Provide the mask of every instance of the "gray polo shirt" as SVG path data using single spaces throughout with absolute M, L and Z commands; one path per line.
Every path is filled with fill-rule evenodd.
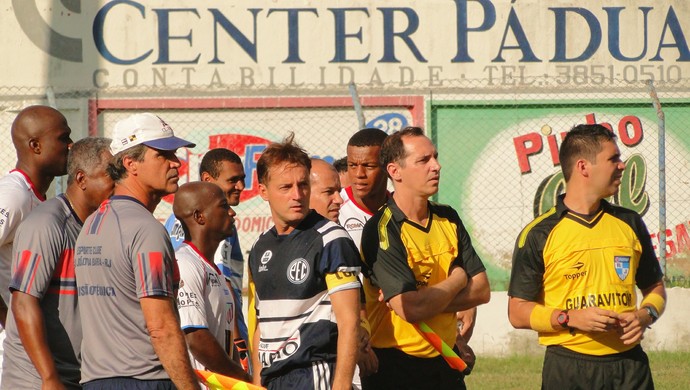
M 80 350 L 82 334 L 78 308 L 74 272 L 74 246 L 82 224 L 64 197 L 60 195 L 43 203 L 31 212 L 18 228 L 14 241 L 10 289 L 25 293 L 40 299 L 40 307 L 44 317 L 47 341 L 62 382 L 69 388 L 79 388 L 80 370 Z M 7 319 L 6 338 L 4 343 L 5 355 L 2 379 L 2 389 L 41 389 L 41 379 L 25 350 L 19 336 L 13 311 L 9 310 Z
M 104 378 L 127 377 L 143 380 L 156 380 L 169 378 L 152 346 L 140 304 L 140 299 L 153 296 L 173 297 L 173 282 L 174 254 L 168 235 L 163 225 L 136 199 L 124 196 L 113 196 L 85 221 L 84 226 L 77 240 L 75 258 L 75 269 L 83 329 L 82 354 L 82 383 Z

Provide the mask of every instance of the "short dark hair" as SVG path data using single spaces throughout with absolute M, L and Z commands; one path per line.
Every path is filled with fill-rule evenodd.
M 309 171 L 311 168 L 311 160 L 305 151 L 298 144 L 294 142 L 294 133 L 290 133 L 281 143 L 271 143 L 263 152 L 257 163 L 257 172 L 258 182 L 262 184 L 267 184 L 269 177 L 269 171 L 270 167 L 280 164 L 285 162 L 306 167 Z
M 399 131 L 396 132 L 387 137 L 383 143 L 380 153 L 380 157 L 381 165 L 385 168 L 389 163 L 396 162 L 402 165 L 406 154 L 403 142 L 402 137 L 410 136 L 414 137 L 419 136 L 425 136 L 423 128 L 412 126 L 408 126 Z
M 347 172 L 348 165 L 347 161 L 347 157 L 346 156 L 341 158 L 334 161 L 332 165 L 333 165 L 337 172 L 340 173 Z
M 71 184 L 75 179 L 78 171 L 89 172 L 93 169 L 100 166 L 103 161 L 103 152 L 107 152 L 110 155 L 109 147 L 112 140 L 108 138 L 98 137 L 87 137 L 75 142 L 71 147 L 68 155 L 67 168 L 68 175 L 67 184 Z
M 570 179 L 575 163 L 580 157 L 592 162 L 596 161 L 596 155 L 603 149 L 602 142 L 615 142 L 616 135 L 604 126 L 597 124 L 582 124 L 574 127 L 568 132 L 560 147 L 559 154 L 559 159 L 564 178 L 566 182 Z
M 380 129 L 376 128 L 365 128 L 356 132 L 349 140 L 347 146 L 363 147 L 370 146 L 381 146 L 388 135 L 387 133 Z
M 226 161 L 237 164 L 242 165 L 241 158 L 235 153 L 225 148 L 217 148 L 209 151 L 205 154 L 200 163 L 199 172 L 200 179 L 203 173 L 206 172 L 214 179 L 218 178 L 221 172 L 221 163 Z
M 127 177 L 127 171 L 123 164 L 123 159 L 126 157 L 130 157 L 136 161 L 142 162 L 149 147 L 144 144 L 139 144 L 124 150 L 114 155 L 107 167 L 106 171 L 113 181 L 117 183 Z

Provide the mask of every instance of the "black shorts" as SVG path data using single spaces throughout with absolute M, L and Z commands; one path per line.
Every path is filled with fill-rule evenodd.
M 333 382 L 335 370 L 335 363 L 323 362 L 313 362 L 310 367 L 295 368 L 279 376 L 265 379 L 264 386 L 269 390 L 299 389 L 320 390 L 326 390 L 331 389 Z
M 545 355 L 542 376 L 542 389 L 566 390 L 571 389 L 631 389 L 642 390 L 654 388 L 648 357 L 639 344 L 637 346 L 628 351 L 615 354 L 600 356 L 587 355 L 575 352 L 561 346 L 548 346 Z
M 406 389 L 415 390 L 421 389 L 448 390 L 466 389 L 463 374 L 449 366 L 447 362 L 440 356 L 433 358 L 420 358 L 409 355 L 395 348 L 383 349 L 373 348 L 379 361 L 378 372 L 371 376 L 362 378 L 362 390 L 402 390 Z

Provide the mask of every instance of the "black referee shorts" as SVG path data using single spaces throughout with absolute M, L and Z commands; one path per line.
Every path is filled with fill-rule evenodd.
M 378 371 L 374 375 L 362 378 L 362 390 L 417 390 L 422 389 L 445 390 L 466 390 L 463 374 L 449 366 L 447 362 L 440 356 L 433 358 L 420 358 L 409 355 L 395 348 L 380 349 L 374 348 L 379 361 Z
M 561 346 L 548 346 L 546 350 L 542 374 L 542 389 L 553 390 L 585 389 L 589 390 L 620 389 L 633 389 L 637 390 L 654 389 L 654 385 L 647 355 L 639 345 L 628 351 L 615 354 L 600 356 L 587 355 L 575 352 Z

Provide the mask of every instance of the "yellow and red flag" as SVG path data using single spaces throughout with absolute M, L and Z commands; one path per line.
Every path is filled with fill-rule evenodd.
M 208 371 L 202 370 L 195 370 L 196 373 L 201 382 L 213 390 L 265 390 L 265 388 L 258 386 L 233 378 Z

